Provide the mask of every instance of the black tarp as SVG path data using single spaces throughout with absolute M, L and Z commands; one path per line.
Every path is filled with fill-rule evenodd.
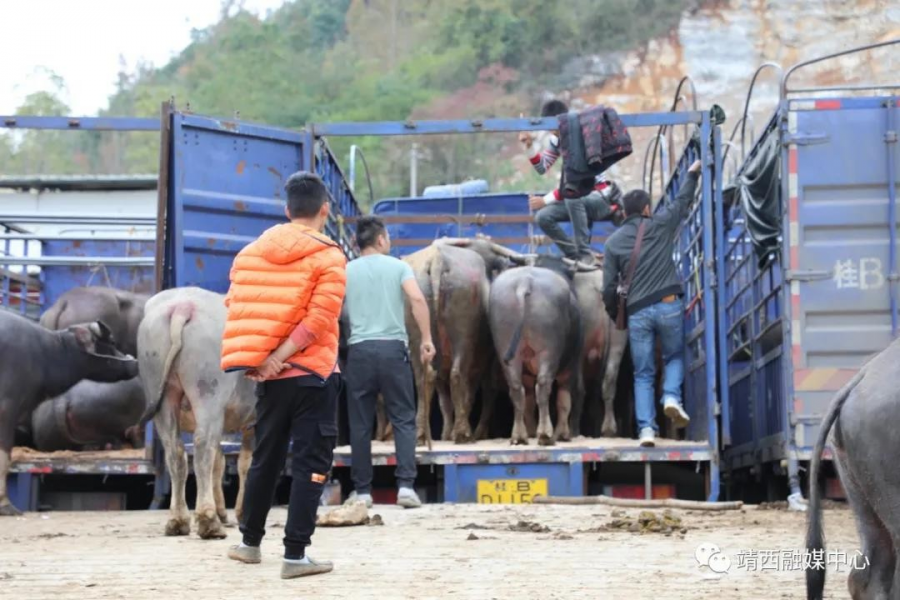
M 779 201 L 780 179 L 780 142 L 777 129 L 771 129 L 759 144 L 757 149 L 743 166 L 736 180 L 723 190 L 723 200 L 726 206 L 730 206 L 739 199 L 760 269 L 768 262 L 770 256 L 780 248 L 779 236 L 781 235 L 781 210 Z

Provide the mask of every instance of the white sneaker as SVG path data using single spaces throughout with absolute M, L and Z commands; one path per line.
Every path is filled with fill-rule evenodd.
M 404 508 L 418 508 L 422 506 L 422 503 L 416 492 L 412 488 L 402 487 L 398 489 L 397 502 L 398 505 Z
M 645 427 L 640 430 L 639 440 L 642 447 L 655 447 L 655 430 L 651 427 Z
M 361 501 L 365 503 L 366 508 L 372 508 L 373 504 L 373 499 L 371 494 L 358 494 L 354 490 L 348 497 L 344 504 L 347 505 L 352 504 L 358 501 Z
M 664 401 L 664 414 L 671 419 L 675 427 L 680 429 L 686 427 L 690 422 L 690 417 L 684 410 L 679 401 L 675 398 L 671 397 L 667 397 Z

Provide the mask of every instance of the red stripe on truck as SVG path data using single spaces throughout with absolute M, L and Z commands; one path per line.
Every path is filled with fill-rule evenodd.
M 835 110 L 841 108 L 841 100 L 815 100 L 815 106 L 816 110 Z

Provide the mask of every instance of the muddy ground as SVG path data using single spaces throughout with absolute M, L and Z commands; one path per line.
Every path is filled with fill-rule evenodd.
M 237 529 L 229 529 L 228 540 L 202 541 L 195 536 L 168 539 L 162 535 L 165 512 L 47 513 L 0 519 L 0 599 L 82 599 L 197 598 L 246 600 L 260 598 L 369 598 L 381 600 L 408 598 L 525 599 L 617 598 L 666 600 L 733 599 L 777 599 L 804 598 L 803 572 L 763 559 L 761 552 L 790 553 L 801 548 L 806 517 L 781 510 L 746 510 L 721 513 L 674 511 L 667 516 L 656 510 L 657 524 L 639 509 L 617 510 L 610 507 L 431 505 L 417 511 L 378 506 L 369 514 L 380 514 L 385 525 L 318 529 L 310 555 L 336 561 L 333 574 L 286 582 L 279 578 L 281 528 L 286 516 L 285 509 L 273 509 L 269 521 L 270 534 L 264 544 L 262 565 L 240 565 L 225 558 L 227 547 L 240 541 Z M 828 510 L 825 519 L 829 547 L 852 555 L 859 546 L 849 510 Z M 716 544 L 733 564 L 723 576 L 698 566 L 694 551 L 703 543 Z M 827 598 L 846 598 L 846 565 L 838 572 L 829 564 Z M 761 557 L 756 568 L 738 562 L 740 552 Z

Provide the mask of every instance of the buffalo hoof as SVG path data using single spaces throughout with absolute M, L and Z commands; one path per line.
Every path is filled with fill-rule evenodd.
M 190 534 L 190 523 L 188 519 L 182 518 L 172 518 L 167 523 L 165 529 L 165 536 L 186 536 Z
M 418 436 L 416 442 L 417 446 L 426 446 L 427 444 L 427 440 L 426 440 L 424 435 L 420 436 Z
M 617 433 L 617 429 L 616 425 L 614 421 L 610 422 L 604 421 L 601 428 L 601 437 L 616 437 Z
M 568 432 L 558 432 L 555 436 L 556 440 L 559 441 L 563 442 L 567 442 L 571 441 L 572 437 L 572 435 Z
M 217 515 L 221 524 L 222 524 L 227 527 L 229 526 L 229 522 L 228 515 L 227 511 L 223 511 L 221 512 L 217 512 Z
M 236 507 L 235 512 L 235 523 L 239 525 L 242 521 L 242 513 L 243 515 L 242 509 L 237 509 Z
M 550 446 L 555 445 L 555 441 L 552 436 L 542 435 L 538 437 L 538 444 L 542 446 Z
M 454 443 L 459 444 L 468 444 L 474 441 L 471 431 L 455 432 L 453 438 Z
M 476 428 L 474 435 L 475 440 L 482 440 L 487 439 L 488 435 L 487 427 L 480 426 Z
M 509 441 L 511 445 L 528 445 L 528 439 L 526 438 L 513 438 Z
M 446 441 L 452 441 L 453 437 L 451 429 L 444 429 L 442 432 L 441 436 L 441 440 Z
M 0 505 L 0 517 L 5 516 L 21 516 L 22 512 L 17 509 L 16 507 L 9 503 Z
M 202 539 L 225 539 L 227 535 L 226 529 L 218 519 L 217 517 L 210 518 L 202 515 L 197 518 L 198 535 Z

